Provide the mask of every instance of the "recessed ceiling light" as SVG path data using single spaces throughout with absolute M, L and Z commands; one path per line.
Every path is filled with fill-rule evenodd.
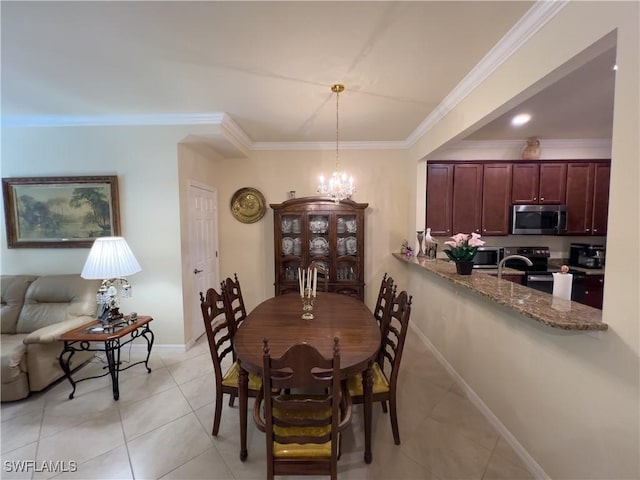
M 511 120 L 512 125 L 516 126 L 520 126 L 525 124 L 530 121 L 531 117 L 531 115 L 527 114 L 519 114 L 512 118 L 512 122 Z
M 616 64 L 614 64 L 613 69 L 615 71 L 617 71 L 618 67 L 618 65 Z

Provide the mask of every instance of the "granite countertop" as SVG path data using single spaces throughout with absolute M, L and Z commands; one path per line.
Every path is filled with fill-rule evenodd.
M 556 259 L 548 259 L 549 266 L 551 266 L 559 268 L 563 265 L 568 265 L 569 269 L 583 273 L 586 275 L 604 275 L 604 269 L 598 269 L 588 268 L 573 266 L 569 266 L 568 260 Z
M 455 266 L 452 262 L 442 259 L 434 261 L 428 261 L 414 257 L 408 257 L 399 253 L 393 253 L 393 256 L 399 260 L 430 272 L 459 286 L 476 292 L 519 313 L 551 327 L 567 330 L 608 330 L 608 325 L 602 321 L 602 311 L 585 305 L 567 300 L 504 280 L 499 280 L 490 273 L 497 273 L 490 270 L 484 271 L 474 270 L 471 275 L 467 276 L 457 274 Z M 512 273 L 506 268 L 502 274 Z

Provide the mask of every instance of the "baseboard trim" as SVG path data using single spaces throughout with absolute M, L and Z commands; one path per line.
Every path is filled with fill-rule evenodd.
M 516 438 L 463 379 L 441 353 L 432 343 L 414 324 L 410 324 L 411 330 L 418 335 L 418 336 L 460 387 L 471 401 L 512 448 L 525 465 L 532 476 L 537 479 L 544 480 L 552 480 L 549 476 L 518 441 Z
M 152 353 L 164 354 L 177 353 L 182 353 L 186 351 L 194 345 L 169 344 L 161 345 L 154 344 L 152 349 Z M 140 343 L 133 342 L 131 345 L 131 350 L 137 352 L 147 351 L 147 342 L 138 342 Z

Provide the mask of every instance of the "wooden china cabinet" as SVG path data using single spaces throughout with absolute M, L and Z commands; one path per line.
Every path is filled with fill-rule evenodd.
M 347 200 L 336 203 L 331 199 L 323 197 L 305 197 L 288 200 L 280 204 L 269 204 L 274 211 L 274 241 L 275 295 L 293 292 L 299 292 L 298 267 L 305 268 L 312 261 L 323 262 L 329 269 L 329 291 L 357 297 L 364 301 L 364 259 L 365 237 L 364 212 L 368 205 Z

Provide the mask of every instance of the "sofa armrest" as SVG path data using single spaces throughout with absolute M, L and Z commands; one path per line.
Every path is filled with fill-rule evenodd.
M 23 340 L 23 344 L 44 343 L 51 343 L 59 340 L 61 335 L 67 332 L 83 325 L 95 319 L 88 316 L 79 316 L 35 330 L 27 335 Z

